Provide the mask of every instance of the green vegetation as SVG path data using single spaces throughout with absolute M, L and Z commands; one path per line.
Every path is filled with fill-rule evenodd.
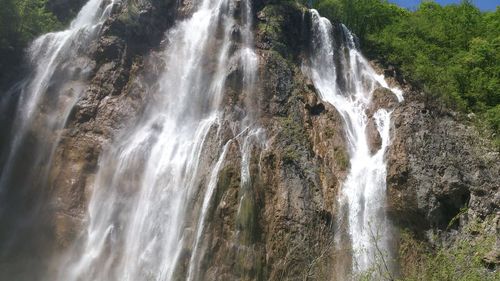
M 334 150 L 334 154 L 335 160 L 340 168 L 341 169 L 345 171 L 349 166 L 349 158 L 347 152 L 344 148 L 340 147 L 335 147 Z
M 315 8 L 317 8 L 321 15 L 326 17 L 333 21 L 338 21 L 343 23 L 361 39 L 365 39 L 367 35 L 377 33 L 386 26 L 396 21 L 401 17 L 410 13 L 405 9 L 401 8 L 394 4 L 390 4 L 384 0 L 319 0 L 315 2 Z
M 47 0 L 0 0 L 0 80 L 4 79 L 9 73 L 13 72 L 12 67 L 18 65 L 22 57 L 24 51 L 28 44 L 38 35 L 60 28 L 63 24 L 57 20 L 55 16 L 46 9 Z
M 477 281 L 500 280 L 500 271 L 492 272 L 487 269 L 483 261 L 483 257 L 494 248 L 495 240 L 494 235 L 488 235 L 484 234 L 475 239 L 470 238 L 468 239 L 462 238 L 457 241 L 450 247 L 439 247 L 436 249 L 431 249 L 424 243 L 415 239 L 412 235 L 407 232 L 402 232 L 401 239 L 400 255 L 402 259 L 402 276 L 401 281 L 439 281 L 443 280 L 464 281 Z
M 369 269 L 356 275 L 354 279 L 362 281 L 378 279 L 382 280 L 413 281 L 487 281 L 500 280 L 500 271 L 496 270 L 491 270 L 485 259 L 495 248 L 496 237 L 494 232 L 486 231 L 487 226 L 494 223 L 493 216 L 490 216 L 483 221 L 473 220 L 461 231 L 461 235 L 448 246 L 440 245 L 435 236 L 435 246 L 416 238 L 409 230 L 401 230 L 400 235 L 399 254 L 400 276 L 396 278 L 389 273 L 385 264 L 387 260 L 383 251 L 376 257 L 374 265 Z M 379 237 L 372 240 L 377 243 Z M 375 276 L 380 276 L 380 278 L 375 278 Z
M 385 0 L 318 0 L 314 5 L 322 14 L 331 20 L 344 22 L 352 31 L 358 35 L 364 52 L 373 59 L 377 59 L 387 65 L 395 66 L 407 80 L 424 91 L 430 98 L 462 112 L 475 114 L 489 129 L 497 133 L 496 140 L 500 140 L 498 132 L 500 128 L 500 8 L 493 12 L 482 12 L 473 5 L 471 1 L 463 1 L 458 5 L 441 6 L 433 1 L 423 1 L 415 11 L 410 11 L 389 3 Z

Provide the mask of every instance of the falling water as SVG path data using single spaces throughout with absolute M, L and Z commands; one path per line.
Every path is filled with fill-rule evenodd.
M 17 113 L 15 117 L 13 129 L 15 128 L 10 145 L 5 167 L 0 177 L 0 191 L 4 187 L 12 173 L 12 165 L 20 150 L 26 137 L 30 130 L 38 131 L 40 138 L 51 138 L 44 141 L 48 146 L 40 149 L 33 167 L 42 166 L 49 167 L 50 159 L 57 143 L 60 130 L 64 125 L 71 110 L 85 89 L 84 82 L 92 69 L 92 63 L 84 54 L 89 45 L 98 35 L 102 25 L 113 9 L 114 1 L 96 0 L 91 0 L 83 8 L 67 30 L 45 34 L 34 41 L 28 49 L 28 57 L 35 70 L 24 83 L 20 90 Z
M 88 225 L 81 239 L 68 253 L 65 264 L 59 273 L 58 280 L 70 281 L 75 280 L 109 281 L 170 280 L 176 279 L 199 280 L 202 260 L 201 240 L 205 231 L 206 217 L 211 207 L 219 172 L 233 142 L 240 144 L 251 139 L 258 129 L 254 127 L 249 113 L 240 120 L 228 120 L 221 105 L 224 95 L 226 78 L 230 71 L 236 68 L 242 69 L 242 91 L 248 93 L 252 91 L 258 59 L 252 49 L 250 1 L 202 0 L 190 17 L 177 23 L 166 35 L 167 44 L 162 53 L 164 69 L 155 91 L 147 95 L 153 97 L 137 124 L 132 128 L 124 131 L 114 144 L 107 149 L 101 157 L 92 196 L 88 210 Z M 234 138 L 224 138 L 224 127 L 227 121 L 232 124 Z M 235 29 L 241 34 L 241 40 L 234 40 Z M 250 153 L 243 148 L 243 156 Z
M 390 141 L 389 129 L 390 125 L 390 112 L 385 109 L 379 109 L 372 115 L 382 142 L 380 149 L 372 154 L 370 150 L 367 132 L 367 127 L 370 120 L 366 113 L 369 108 L 374 90 L 379 87 L 389 88 L 383 77 L 376 74 L 369 64 L 356 48 L 354 37 L 350 31 L 342 25 L 338 26 L 341 37 L 341 42 L 335 42 L 333 34 L 335 30 L 331 23 L 325 18 L 320 17 L 317 11 L 312 10 L 313 31 L 312 54 L 310 61 L 310 67 L 306 69 L 319 93 L 321 99 L 333 105 L 343 118 L 347 143 L 350 157 L 350 170 L 344 183 L 339 201 L 341 209 L 347 210 L 347 226 L 352 248 L 352 270 L 354 274 L 366 271 L 380 262 L 390 264 L 390 249 L 389 244 L 390 226 L 385 214 L 386 165 L 384 155 Z M 401 102 L 403 93 L 397 89 L 391 89 Z
M 89 46 L 98 36 L 105 21 L 114 10 L 114 1 L 100 0 L 90 0 L 82 9 L 67 30 L 46 34 L 36 39 L 27 49 L 27 58 L 33 70 L 23 81 L 1 98 L 2 108 L 16 106 L 10 132 L 3 132 L 2 137 L 6 137 L 5 146 L 0 155 L 0 241 L 0 258 L 8 260 L 26 253 L 29 257 L 35 259 L 37 252 L 35 248 L 42 244 L 47 222 L 41 213 L 48 209 L 44 197 L 47 193 L 47 179 L 55 149 L 60 140 L 62 130 L 73 107 L 86 88 L 85 84 L 94 66 L 93 62 L 87 57 Z M 0 272 L 0 278 L 7 272 Z M 29 233 L 37 233 L 36 237 Z M 31 274 L 25 271 L 21 274 Z

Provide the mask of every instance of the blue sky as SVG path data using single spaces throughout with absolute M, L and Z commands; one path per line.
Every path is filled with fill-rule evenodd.
M 474 4 L 482 10 L 484 11 L 491 10 L 495 10 L 498 5 L 499 7 L 500 3 L 500 0 L 473 0 Z M 389 0 L 389 2 L 392 2 L 404 7 L 409 8 L 413 8 L 417 6 L 421 1 L 422 0 Z M 460 2 L 460 0 L 435 0 L 442 5 L 451 4 Z

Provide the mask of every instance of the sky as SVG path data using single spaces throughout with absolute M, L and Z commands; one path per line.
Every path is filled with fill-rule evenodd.
M 497 6 L 500 6 L 500 0 L 473 0 L 474 4 L 478 7 L 483 11 L 488 11 L 495 10 Z M 389 2 L 395 3 L 403 7 L 410 8 L 410 9 L 416 7 L 422 1 L 420 0 L 389 0 Z M 460 2 L 460 0 L 434 0 L 438 3 L 442 5 L 451 4 Z

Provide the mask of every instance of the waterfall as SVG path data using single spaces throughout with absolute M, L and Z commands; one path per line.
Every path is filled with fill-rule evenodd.
M 88 188 L 92 193 L 81 233 L 63 255 L 53 258 L 51 266 L 44 263 L 40 267 L 55 268 L 57 272 L 43 272 L 45 280 L 78 281 L 204 280 L 209 256 L 206 240 L 210 238 L 211 217 L 214 212 L 219 177 L 225 166 L 234 164 L 236 157 L 240 162 L 234 232 L 225 237 L 234 257 L 253 258 L 257 225 L 253 211 L 257 208 L 251 175 L 254 152 L 266 144 L 265 132 L 258 124 L 257 100 L 252 97 L 257 81 L 258 58 L 253 48 L 252 12 L 251 0 L 199 0 L 188 4 L 191 14 L 180 19 L 166 33 L 159 56 L 151 56 L 162 73 L 142 92 L 145 103 L 133 123 L 119 132 L 103 150 L 99 158 L 95 179 Z M 303 70 L 312 80 L 322 100 L 334 106 L 344 120 L 346 141 L 350 158 L 350 168 L 339 197 L 339 226 L 345 221 L 347 235 L 337 234 L 338 244 L 349 243 L 352 259 L 350 270 L 354 275 L 366 271 L 383 259 L 391 271 L 391 226 L 385 214 L 386 164 L 385 153 L 390 143 L 391 110 L 382 108 L 368 115 L 376 88 L 388 88 L 402 101 L 402 91 L 389 88 L 383 76 L 377 74 L 357 49 L 354 35 L 343 25 L 334 26 L 312 9 L 312 47 L 310 60 Z M 34 207 L 22 214 L 15 213 L 25 207 L 14 206 L 20 202 L 27 204 L 24 196 L 37 188 L 41 190 L 47 185 L 52 159 L 72 110 L 88 89 L 88 82 L 95 69 L 95 63 L 89 56 L 90 46 L 98 37 L 105 22 L 122 2 L 113 0 L 89 0 L 67 30 L 46 34 L 35 40 L 27 52 L 34 71 L 15 89 L 18 94 L 17 109 L 8 145 L 0 160 L 0 218 L 14 217 L 1 230 L 8 229 L 9 237 L 0 237 L 0 242 L 7 244 L 0 252 L 17 251 L 19 245 L 9 241 L 21 232 L 9 227 L 20 222 L 33 231 L 44 223 Z M 380 148 L 373 152 L 367 131 L 372 123 L 381 140 Z M 230 83 L 237 83 L 238 92 L 231 96 L 227 91 Z M 259 270 L 244 268 L 239 273 Z M 339 41 L 334 35 L 335 31 L 342 36 Z
M 385 214 L 386 172 L 386 162 L 384 155 L 390 143 L 390 118 L 391 112 L 385 109 L 378 109 L 372 117 L 382 141 L 379 149 L 374 153 L 370 152 L 369 140 L 367 134 L 367 126 L 371 119 L 367 115 L 374 90 L 379 87 L 389 88 L 382 75 L 377 75 L 368 62 L 357 50 L 354 37 L 350 31 L 343 25 L 335 27 L 325 18 L 320 17 L 317 11 L 311 9 L 312 17 L 312 48 L 309 68 L 305 70 L 311 78 L 322 100 L 331 104 L 336 108 L 344 121 L 345 133 L 350 160 L 350 168 L 346 179 L 343 185 L 339 199 L 340 221 L 344 216 L 348 220 L 344 222 L 339 221 L 338 225 L 346 224 L 352 253 L 352 274 L 364 273 L 383 262 L 384 270 L 390 270 L 392 259 L 389 243 L 391 233 L 390 224 Z M 403 98 L 401 90 L 391 89 L 400 102 Z M 336 42 L 334 38 L 334 32 L 340 32 L 340 42 Z
M 211 209 L 219 172 L 232 145 L 236 143 L 242 147 L 242 158 L 248 160 L 251 141 L 260 130 L 253 124 L 251 110 L 243 108 L 245 117 L 238 120 L 228 120 L 221 102 L 224 98 L 226 78 L 232 69 L 242 68 L 242 90 L 247 96 L 253 89 L 258 59 L 252 48 L 253 40 L 251 33 L 252 18 L 250 1 L 204 0 L 195 4 L 195 10 L 191 16 L 178 22 L 166 34 L 166 45 L 161 55 L 164 68 L 152 93 L 148 94 L 151 98 L 137 124 L 125 130 L 101 155 L 88 211 L 87 225 L 81 238 L 67 254 L 56 279 L 65 281 L 80 280 L 104 281 L 175 280 L 182 278 L 188 280 L 200 280 L 203 257 L 202 241 L 205 231 L 207 216 Z M 229 121 L 235 136 L 227 140 L 224 135 L 225 126 Z M 241 34 L 241 39 L 234 39 L 235 30 Z M 242 163 L 242 170 L 247 171 L 246 163 Z
M 47 218 L 41 214 L 47 210 L 48 185 L 47 180 L 55 150 L 60 141 L 62 130 L 73 107 L 86 89 L 86 82 L 95 65 L 88 57 L 88 50 L 91 43 L 97 39 L 103 24 L 113 11 L 115 1 L 90 0 L 84 7 L 66 30 L 45 34 L 33 41 L 29 47 L 26 55 L 32 71 L 24 80 L 2 97 L 2 107 L 16 107 L 11 126 L 10 132 L 3 132 L 5 146 L 0 155 L 0 219 L 2 226 L 0 233 L 0 257 L 15 257 L 25 255 L 35 258 L 36 247 L 43 247 Z M 36 238 L 28 233 L 35 233 L 39 231 Z
M 28 49 L 28 58 L 34 69 L 33 73 L 23 82 L 19 90 L 18 107 L 14 122 L 15 133 L 13 132 L 5 167 L 3 168 L 0 178 L 0 192 L 7 182 L 12 171 L 12 166 L 30 130 L 38 130 L 41 138 L 45 137 L 51 139 L 45 141 L 48 146 L 39 149 L 40 153 L 36 162 L 32 166 L 43 165 L 48 168 L 51 155 L 57 144 L 60 130 L 64 125 L 71 110 L 85 89 L 84 82 L 92 69 L 92 63 L 84 54 L 92 40 L 96 39 L 103 24 L 113 9 L 114 1 L 92 0 L 85 5 L 67 30 L 45 34 L 35 40 Z

